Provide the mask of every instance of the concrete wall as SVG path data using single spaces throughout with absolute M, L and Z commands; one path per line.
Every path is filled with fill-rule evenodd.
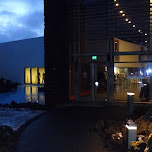
M 119 42 L 119 52 L 124 52 L 137 51 L 141 51 L 141 48 L 143 49 L 142 51 L 147 51 L 147 47 L 142 45 L 139 45 L 125 41 L 115 38 L 115 40 Z M 119 56 L 119 62 L 138 62 L 139 60 L 139 55 L 122 55 L 124 56 Z M 142 65 L 139 63 L 124 63 L 118 64 L 120 63 L 115 63 L 115 66 L 118 67 L 140 67 L 144 66 L 144 67 L 147 65 Z
M 9 42 L 0 44 L 0 76 L 10 80 L 14 82 L 18 82 L 19 83 L 24 84 L 24 68 L 27 67 L 44 67 L 44 37 L 38 37 L 40 38 L 35 38 L 17 41 Z

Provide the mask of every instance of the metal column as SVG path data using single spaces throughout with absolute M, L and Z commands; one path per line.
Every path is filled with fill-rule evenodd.
M 74 91 L 75 97 L 75 101 L 79 101 L 80 99 L 80 70 L 81 72 L 80 68 L 80 64 L 79 63 L 75 63 L 75 67 L 74 78 Z
M 108 4 L 107 2 L 108 8 L 107 6 L 108 10 L 107 22 L 108 30 L 107 28 L 108 33 L 107 44 L 107 96 L 108 102 L 113 102 L 114 100 L 114 58 L 113 54 L 114 50 L 114 30 L 113 30 L 115 27 L 114 13 L 114 9 L 113 0 L 108 0 Z
M 91 95 L 91 101 L 95 101 L 95 98 L 97 94 L 97 86 L 96 88 L 95 83 L 97 80 L 97 64 L 95 63 L 91 63 L 90 66 L 90 77 L 91 75 L 90 80 Z

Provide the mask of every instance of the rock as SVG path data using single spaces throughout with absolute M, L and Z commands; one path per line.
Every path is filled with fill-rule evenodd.
M 14 101 L 13 100 L 10 104 L 10 108 L 18 108 L 19 107 L 17 103 Z
M 142 135 L 148 134 L 148 129 L 149 121 L 144 119 L 143 117 L 142 117 L 138 119 L 134 122 L 137 124 L 137 134 L 141 134 L 139 135 L 143 134 Z
M 152 149 L 152 133 L 151 133 L 148 138 L 148 143 L 147 141 L 149 149 Z
M 104 126 L 104 121 L 101 121 L 97 123 L 96 128 L 99 135 L 101 136 L 103 132 Z
M 146 146 L 147 144 L 143 141 L 133 141 L 130 143 L 131 149 L 130 151 L 133 152 L 144 152 L 145 148 L 146 150 Z
M 4 142 L 8 141 L 9 137 L 14 135 L 14 132 L 12 128 L 8 126 L 0 126 L 0 143 L 6 143 Z

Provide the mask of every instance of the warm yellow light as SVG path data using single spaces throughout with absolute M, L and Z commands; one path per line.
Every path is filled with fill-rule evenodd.
M 135 126 L 130 126 L 126 125 L 126 128 L 130 130 L 137 130 L 137 127 Z
M 137 26 L 133 25 L 134 28 Z
M 128 18 L 124 19 L 127 21 L 128 21 Z
M 117 44 L 116 40 L 115 43 Z
M 30 68 L 25 68 L 25 84 L 30 84 L 31 83 L 31 79 L 30 74 L 31 76 L 30 72 L 31 74 Z
M 115 3 L 117 0 L 114 0 Z
M 119 6 L 119 3 L 116 3 L 115 6 Z
M 121 13 L 123 13 L 122 9 L 120 12 Z
M 124 12 L 122 15 L 123 16 L 125 16 Z
M 132 96 L 135 94 L 132 92 L 127 92 L 127 95 Z

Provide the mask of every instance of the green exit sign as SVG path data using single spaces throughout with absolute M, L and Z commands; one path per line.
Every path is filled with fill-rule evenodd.
M 92 60 L 97 60 L 97 56 L 92 56 Z

